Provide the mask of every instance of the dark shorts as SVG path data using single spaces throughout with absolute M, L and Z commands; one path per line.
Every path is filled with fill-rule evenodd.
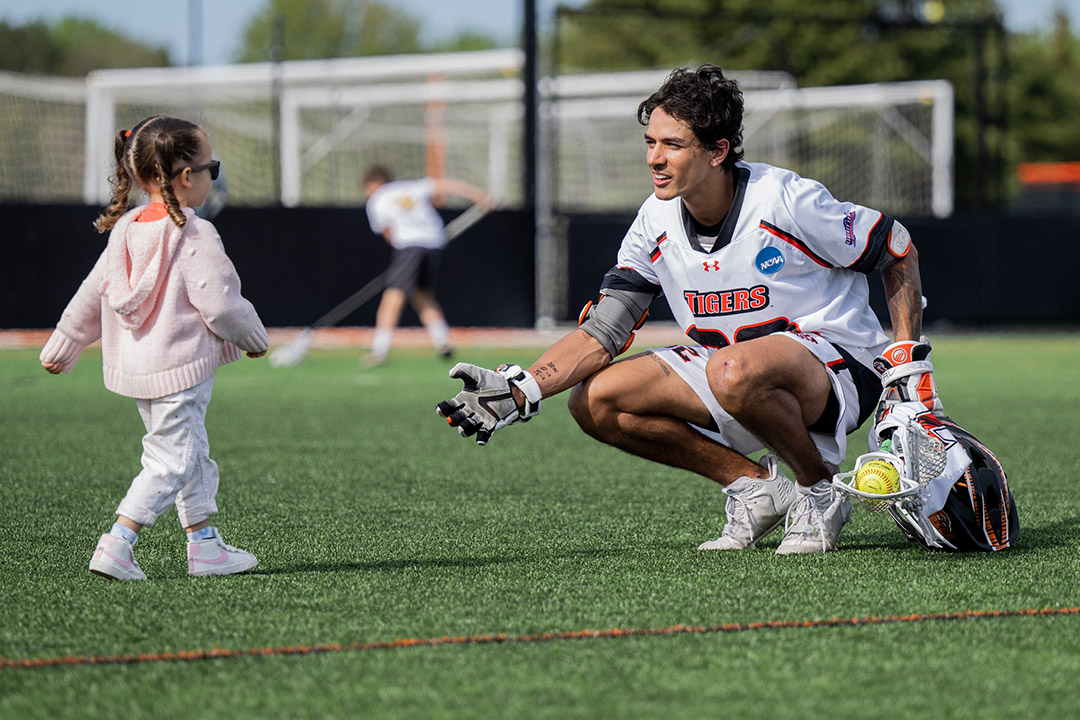
M 443 250 L 418 247 L 407 247 L 394 250 L 388 272 L 387 287 L 397 289 L 407 293 L 419 289 L 434 292 L 437 284 L 438 268 Z
M 859 363 L 842 347 L 832 344 L 845 361 L 842 367 L 850 372 L 859 396 L 859 414 L 858 426 L 865 422 L 875 410 L 883 389 L 880 377 L 872 370 Z M 808 429 L 813 432 L 831 433 L 839 420 L 840 404 L 835 392 L 830 392 L 826 407 L 821 417 Z

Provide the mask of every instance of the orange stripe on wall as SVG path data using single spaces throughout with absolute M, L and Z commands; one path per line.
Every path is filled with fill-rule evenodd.
M 1017 171 L 1017 177 L 1022 184 L 1035 185 L 1080 184 L 1080 162 L 1031 162 L 1027 163 L 1019 163 Z

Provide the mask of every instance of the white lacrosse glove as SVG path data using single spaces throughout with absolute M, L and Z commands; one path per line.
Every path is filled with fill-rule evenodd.
M 894 405 L 904 402 L 918 402 L 938 417 L 945 415 L 933 377 L 933 366 L 930 360 L 931 348 L 926 337 L 922 337 L 919 341 L 902 341 L 891 344 L 873 362 L 874 369 L 881 377 L 883 388 L 875 415 L 875 423 L 879 423 Z
M 466 363 L 458 363 L 450 370 L 449 377 L 463 380 L 463 390 L 450 400 L 440 402 L 436 407 L 438 415 L 447 419 L 449 425 L 456 428 L 462 437 L 469 437 L 475 434 L 477 445 L 486 445 L 494 432 L 508 425 L 528 420 L 539 413 L 542 392 L 532 374 L 516 365 L 501 365 L 494 371 Z M 525 407 L 519 410 L 511 390 L 511 385 L 518 388 L 526 398 Z

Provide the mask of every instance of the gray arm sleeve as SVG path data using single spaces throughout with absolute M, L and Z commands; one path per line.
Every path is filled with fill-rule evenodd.
M 579 327 L 598 341 L 613 358 L 624 350 L 632 334 L 642 323 L 654 296 L 651 292 L 640 292 L 609 288 L 601 290 L 601 299 L 589 308 Z

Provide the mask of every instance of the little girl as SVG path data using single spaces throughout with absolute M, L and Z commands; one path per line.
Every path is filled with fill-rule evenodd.
M 212 223 L 196 217 L 193 209 L 204 201 L 219 170 L 206 133 L 191 122 L 157 115 L 119 132 L 115 140 L 116 165 L 112 203 L 93 224 L 100 233 L 111 230 L 107 247 L 64 311 L 39 358 L 49 373 L 69 372 L 85 348 L 100 337 L 105 388 L 135 400 L 147 432 L 143 439 L 142 467 L 116 511 L 118 516 L 110 531 L 101 536 L 88 569 L 114 579 L 147 579 L 132 555 L 139 533 L 174 503 L 187 535 L 188 573 L 193 576 L 233 574 L 256 567 L 257 559 L 252 554 L 225 544 L 209 520 L 217 511 L 218 467 L 210 457 L 204 422 L 217 366 L 240 359 L 242 349 L 251 358 L 264 356 L 268 348 L 268 334 L 251 303 L 240 294 L 240 280 Z M 126 211 L 130 192 L 137 186 L 149 197 L 149 204 Z

